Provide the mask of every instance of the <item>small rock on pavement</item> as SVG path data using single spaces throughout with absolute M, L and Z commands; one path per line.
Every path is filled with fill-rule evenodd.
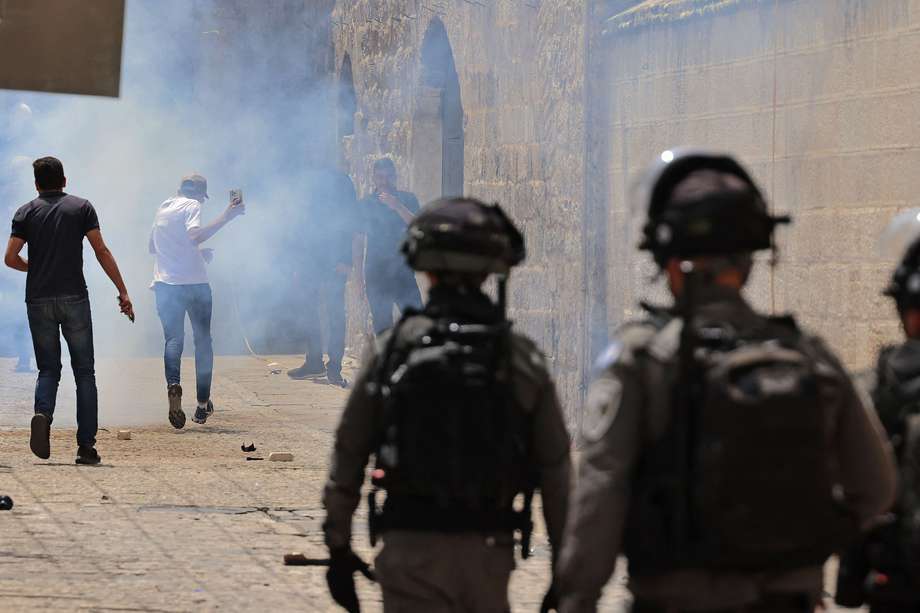
M 293 460 L 293 454 L 289 452 L 272 452 L 269 456 L 269 461 L 290 462 Z
M 119 430 L 117 433 L 117 440 L 131 440 L 132 436 L 132 432 L 129 430 Z

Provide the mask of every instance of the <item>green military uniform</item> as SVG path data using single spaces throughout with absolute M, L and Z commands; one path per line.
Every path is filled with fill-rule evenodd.
M 861 382 L 872 398 L 876 411 L 892 442 L 898 462 L 900 482 L 897 500 L 887 514 L 877 519 L 865 538 L 851 547 L 841 559 L 836 596 L 837 603 L 848 608 L 869 604 L 871 613 L 920 613 L 920 338 L 914 322 L 920 307 L 920 210 L 913 209 L 896 216 L 882 235 L 879 245 L 889 256 L 898 251 L 901 258 L 884 293 L 894 300 L 907 336 L 902 344 L 881 348 L 875 368 L 862 374 Z
M 660 268 L 667 271 L 679 308 L 621 328 L 611 346 L 599 359 L 584 413 L 581 451 L 557 575 L 563 613 L 592 613 L 620 555 L 631 556 L 629 586 L 634 596 L 633 613 L 812 611 L 822 592 L 822 562 L 792 563 L 774 551 L 796 551 L 803 559 L 822 560 L 841 535 L 856 532 L 854 519 L 838 511 L 835 483 L 843 490 L 842 502 L 857 520 L 865 520 L 886 508 L 894 494 L 895 476 L 891 454 L 877 421 L 837 360 L 820 340 L 804 336 L 790 319 L 769 319 L 754 312 L 739 291 L 751 269 L 753 251 L 771 248 L 774 225 L 789 220 L 770 216 L 759 190 L 747 172 L 731 157 L 699 151 L 666 151 L 649 176 L 648 215 L 640 248 L 650 250 Z M 779 524 L 771 512 L 753 511 L 746 501 L 764 499 L 762 492 L 817 492 L 820 504 L 809 506 L 809 522 L 802 522 L 788 500 L 776 505 L 784 520 Z M 736 457 L 754 458 L 750 467 L 765 475 L 760 458 L 777 458 L 769 491 L 748 476 L 747 464 L 713 464 L 729 450 Z M 788 405 L 743 405 L 743 401 L 771 396 L 793 400 L 804 425 L 789 429 L 775 414 L 789 415 Z M 745 517 L 775 532 L 794 529 L 797 536 L 782 535 L 781 543 L 764 542 Z M 718 388 L 716 374 L 730 372 L 717 359 L 732 359 L 739 377 Z M 758 442 L 768 423 L 771 447 L 751 452 L 739 440 Z M 788 457 L 808 458 L 803 470 L 789 465 Z M 795 539 L 809 540 L 812 530 L 823 535 L 807 548 Z M 722 348 L 708 352 L 692 339 L 702 339 Z M 692 313 L 693 330 L 684 330 L 683 313 Z M 781 439 L 787 429 L 796 435 L 795 440 Z M 776 358 L 787 366 L 770 369 Z
M 451 612 L 503 613 L 510 610 L 507 593 L 508 581 L 515 566 L 513 530 L 498 527 L 441 529 L 435 507 L 429 513 L 415 513 L 416 519 L 405 519 L 382 532 L 383 547 L 375 561 L 375 571 L 383 592 L 385 612 L 392 613 L 425 611 L 430 613 Z M 330 471 L 323 498 L 328 517 L 324 525 L 326 542 L 332 552 L 349 548 L 352 535 L 352 516 L 358 505 L 368 457 L 379 452 L 384 404 L 375 382 L 379 364 L 386 354 L 397 355 L 405 348 L 419 345 L 421 336 L 436 320 L 490 325 L 504 320 L 504 313 L 480 291 L 443 285 L 433 287 L 425 309 L 404 319 L 396 329 L 383 333 L 363 366 L 344 410 L 336 435 Z M 570 473 L 569 440 L 554 385 L 542 355 L 533 342 L 518 333 L 510 336 L 510 398 L 517 410 L 527 417 L 528 461 L 541 494 L 550 541 L 557 552 L 565 520 Z M 391 502 L 396 507 L 396 496 L 389 491 L 383 512 Z M 438 399 L 432 398 L 431 404 L 437 407 Z
M 617 557 L 622 553 L 623 530 L 630 501 L 631 478 L 644 447 L 663 433 L 670 417 L 672 400 L 670 392 L 676 382 L 681 319 L 674 318 L 661 329 L 651 322 L 626 325 L 620 332 L 588 393 L 583 432 L 584 440 L 560 564 L 560 582 L 564 596 L 561 610 L 566 613 L 594 612 L 601 591 L 613 571 Z M 680 611 L 733 609 L 754 603 L 768 595 L 781 601 L 788 595 L 790 606 L 776 605 L 764 611 L 803 611 L 794 602 L 802 593 L 816 603 L 823 587 L 822 567 L 816 566 L 779 573 L 749 573 L 685 569 L 658 576 L 632 576 L 629 585 L 636 599 L 661 603 L 668 610 Z M 851 511 L 864 520 L 882 511 L 894 488 L 894 471 L 879 424 L 831 352 L 816 340 L 814 349 L 822 358 L 822 367 L 832 370 L 850 392 L 836 401 L 832 411 L 840 482 L 845 488 Z M 737 292 L 712 286 L 700 298 L 700 318 L 713 318 L 742 327 L 762 317 L 754 312 Z

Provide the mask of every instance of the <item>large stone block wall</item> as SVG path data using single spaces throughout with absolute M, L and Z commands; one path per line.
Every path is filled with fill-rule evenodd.
M 605 187 L 607 204 L 608 284 L 609 325 L 631 315 L 635 298 L 648 292 L 648 265 L 635 255 L 635 217 L 629 210 L 630 187 L 640 168 L 658 152 L 673 145 L 700 145 L 736 152 L 753 170 L 776 210 L 794 215 L 795 225 L 779 231 L 780 266 L 771 272 L 765 265 L 757 274 L 750 294 L 761 308 L 795 312 L 806 326 L 824 335 L 852 367 L 867 366 L 876 347 L 899 331 L 893 309 L 879 294 L 892 263 L 878 257 L 874 244 L 882 228 L 897 211 L 920 203 L 920 74 L 911 68 L 920 48 L 920 0 L 786 0 L 774 3 L 749 0 L 732 3 L 723 12 L 704 12 L 680 21 L 610 19 L 603 40 L 605 150 L 592 152 L 607 170 L 599 180 Z
M 570 416 L 574 415 L 581 398 L 584 367 L 582 213 L 585 175 L 584 160 L 584 3 L 576 0 L 469 2 L 432 2 L 416 0 L 339 0 L 332 15 L 337 67 L 347 52 L 352 63 L 357 104 L 354 135 L 343 139 L 346 157 L 360 194 L 369 192 L 371 163 L 381 155 L 393 156 L 405 187 L 412 190 L 412 121 L 419 92 L 421 42 L 433 17 L 445 23 L 459 79 L 464 118 L 464 189 L 467 194 L 501 203 L 524 230 L 528 243 L 528 260 L 511 276 L 510 311 L 519 329 L 535 338 L 547 354 Z M 359 332 L 353 322 L 352 339 Z

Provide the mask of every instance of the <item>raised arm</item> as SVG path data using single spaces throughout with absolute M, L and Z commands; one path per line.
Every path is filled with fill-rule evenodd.
M 21 251 L 25 244 L 25 240 L 15 236 L 11 236 L 9 240 L 4 260 L 5 264 L 9 267 L 16 270 L 24 272 L 28 272 L 28 262 L 20 254 Z
M 200 244 L 206 241 L 212 237 L 222 228 L 233 219 L 245 213 L 245 206 L 241 199 L 235 199 L 230 202 L 225 210 L 211 223 L 206 226 L 189 228 L 188 233 L 191 240 L 196 244 Z
M 133 307 L 116 261 L 113 255 L 105 243 L 101 234 L 99 228 L 88 231 L 86 236 L 92 248 L 99 263 L 118 291 L 119 309 L 133 321 L 134 317 Z

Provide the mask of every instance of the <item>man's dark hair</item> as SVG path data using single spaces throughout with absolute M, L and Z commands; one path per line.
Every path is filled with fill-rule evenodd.
M 375 161 L 373 166 L 373 170 L 376 171 L 380 170 L 388 172 L 395 177 L 396 173 L 396 168 L 394 163 L 392 159 L 388 157 L 384 157 L 379 159 Z
M 48 157 L 38 158 L 33 163 L 34 176 L 37 187 L 41 190 L 55 190 L 60 189 L 64 186 L 65 180 L 64 170 L 61 161 L 54 157 Z

